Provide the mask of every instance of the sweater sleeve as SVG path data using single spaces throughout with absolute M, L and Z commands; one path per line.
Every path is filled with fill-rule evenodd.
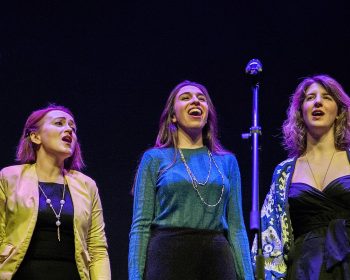
M 143 156 L 136 175 L 134 186 L 134 198 L 133 215 L 130 236 L 128 264 L 129 272 L 129 280 L 142 280 L 146 261 L 147 248 L 150 236 L 150 228 L 154 216 L 156 183 L 157 177 L 157 161 L 152 156 L 150 152 L 146 152 Z
M 228 233 L 228 237 L 231 248 L 235 262 L 235 266 L 237 273 L 239 279 L 246 279 L 244 280 L 254 279 L 253 274 L 250 257 L 249 244 L 243 217 L 242 208 L 241 185 L 240 173 L 237 161 L 234 156 L 231 164 L 229 177 L 230 189 L 229 199 L 227 207 Z

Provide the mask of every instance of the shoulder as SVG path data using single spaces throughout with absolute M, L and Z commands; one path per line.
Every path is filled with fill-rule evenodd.
M 296 159 L 294 156 L 293 158 L 289 158 L 283 161 L 276 166 L 278 166 L 283 167 L 288 165 L 292 165 L 293 163 Z
M 216 152 L 212 152 L 214 158 L 230 165 L 238 165 L 237 159 L 235 155 L 231 152 L 227 151 L 223 152 L 217 153 Z
M 226 152 L 218 153 L 213 153 L 213 158 L 222 169 L 225 173 L 227 175 L 231 178 L 232 174 L 239 174 L 239 167 L 238 162 L 236 157 L 233 153 L 225 151 Z
M 29 169 L 34 165 L 31 164 L 22 164 L 18 165 L 14 165 L 5 167 L 2 169 L 0 171 L 2 177 L 8 177 L 19 176 L 24 172 Z
M 228 151 L 224 150 L 226 151 L 218 152 L 210 152 L 214 155 L 213 156 L 222 158 L 223 159 L 236 159 L 236 157 L 233 152 Z
M 270 193 L 274 193 L 278 196 L 274 198 L 283 202 L 286 200 L 286 192 L 287 192 L 290 181 L 291 175 L 295 166 L 295 163 L 297 158 L 295 157 L 293 158 L 289 158 L 283 161 L 276 166 L 273 175 L 272 179 L 272 183 L 270 187 Z
M 154 158 L 168 156 L 170 154 L 174 154 L 175 149 L 171 147 L 167 148 L 153 148 L 149 149 L 144 152 L 143 157 L 152 157 Z
M 67 176 L 71 179 L 72 179 L 81 183 L 89 186 L 93 188 L 96 188 L 96 184 L 95 180 L 90 177 L 87 175 L 79 171 L 75 170 L 71 170 L 65 175 Z
M 170 159 L 173 159 L 175 153 L 175 149 L 171 147 L 169 148 L 153 148 L 149 149 L 143 153 L 142 157 L 141 162 L 145 163 L 148 162 L 155 162 L 166 161 Z
M 289 158 L 281 162 L 276 166 L 274 171 L 274 175 L 280 174 L 282 171 L 287 172 L 289 172 L 294 166 L 297 158 L 295 157 L 291 158 Z

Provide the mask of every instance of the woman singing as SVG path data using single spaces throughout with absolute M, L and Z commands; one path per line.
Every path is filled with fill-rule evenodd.
M 37 280 L 56 279 L 111 279 L 101 202 L 95 182 L 89 177 L 78 171 L 83 165 L 80 148 L 77 138 L 75 121 L 71 111 L 64 107 L 51 105 L 46 108 L 34 111 L 27 119 L 17 150 L 17 160 L 22 164 L 6 167 L 0 171 L 0 279 L 33 279 Z
M 283 125 L 284 143 L 289 153 L 290 158 L 279 164 L 275 170 L 270 191 L 265 200 L 262 210 L 262 237 L 266 279 L 350 279 L 349 241 L 350 201 L 350 140 L 349 117 L 350 99 L 337 81 L 326 75 L 317 75 L 305 79 L 300 83 L 292 96 L 286 119 Z
M 222 148 L 217 138 L 216 112 L 206 89 L 202 84 L 185 81 L 176 86 L 170 94 L 160 120 L 160 128 L 155 146 L 144 153 L 135 179 L 134 192 L 134 210 L 130 236 L 129 259 L 129 280 L 152 280 L 160 279 L 164 280 L 193 279 L 214 280 L 253 279 L 248 242 L 242 212 L 240 175 L 236 158 Z

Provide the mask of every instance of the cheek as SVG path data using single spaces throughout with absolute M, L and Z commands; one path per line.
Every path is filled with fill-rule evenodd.
M 182 110 L 183 106 L 182 107 L 181 103 L 178 102 L 174 104 L 173 110 L 174 114 L 177 114 Z
M 58 138 L 57 137 L 56 133 L 54 133 L 50 131 L 47 132 L 42 135 L 42 141 L 48 142 L 49 143 L 54 141 Z
M 176 104 L 174 107 L 173 117 L 171 118 L 174 118 L 178 120 L 180 118 L 183 111 L 183 109 L 181 105 Z
M 303 121 L 304 125 L 307 125 L 309 123 L 309 119 L 307 113 L 304 114 L 303 112 L 301 115 L 302 123 Z
M 59 129 L 55 128 L 51 128 L 44 130 L 43 133 L 44 134 L 48 137 L 57 137 L 59 136 L 61 131 Z
M 303 104 L 301 108 L 300 113 L 302 117 L 306 117 L 308 113 L 309 109 L 309 105 L 308 107 L 307 104 Z
M 335 104 L 333 111 L 334 109 L 334 113 L 336 116 L 340 114 L 340 110 L 338 106 L 336 105 Z

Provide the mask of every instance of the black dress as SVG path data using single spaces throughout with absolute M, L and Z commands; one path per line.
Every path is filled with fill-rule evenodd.
M 289 255 L 288 272 L 288 279 L 320 279 L 324 280 L 329 279 L 350 279 L 350 260 L 349 256 L 350 252 L 349 238 L 350 234 L 350 175 L 346 175 L 338 178 L 331 182 L 321 191 L 305 183 L 292 183 L 289 192 L 289 199 L 290 213 L 294 237 L 294 247 Z

